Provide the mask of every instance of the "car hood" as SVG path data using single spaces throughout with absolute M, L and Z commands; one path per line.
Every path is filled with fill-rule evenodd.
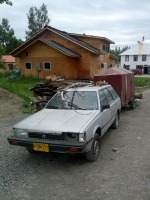
M 98 110 L 64 110 L 48 109 L 44 109 L 26 118 L 22 121 L 17 124 L 14 128 L 25 129 L 32 131 L 37 131 L 56 132 L 80 132 L 83 127 L 84 126 L 90 121 L 92 121 L 98 113 Z

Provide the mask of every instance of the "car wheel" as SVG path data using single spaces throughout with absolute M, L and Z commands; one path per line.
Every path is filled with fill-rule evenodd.
M 117 113 L 114 121 L 111 127 L 114 129 L 117 129 L 119 124 L 119 117 L 118 113 Z
M 135 101 L 131 101 L 130 103 L 130 107 L 131 109 L 135 109 Z
M 96 133 L 93 139 L 93 141 L 92 146 L 90 151 L 85 153 L 85 156 L 87 160 L 93 162 L 98 159 L 98 158 L 100 151 L 100 136 Z

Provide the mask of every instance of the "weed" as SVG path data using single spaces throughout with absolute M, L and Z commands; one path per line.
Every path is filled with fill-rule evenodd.
M 33 94 L 29 89 L 34 86 L 37 82 L 37 79 L 34 78 L 20 77 L 13 80 L 8 80 L 8 78 L 9 78 L 11 74 L 10 73 L 8 74 L 0 74 L 0 87 L 1 87 L 9 91 L 10 92 L 15 94 L 20 97 L 24 99 L 25 102 L 24 103 L 23 107 L 28 107 L 28 106 L 30 102 L 33 97 Z

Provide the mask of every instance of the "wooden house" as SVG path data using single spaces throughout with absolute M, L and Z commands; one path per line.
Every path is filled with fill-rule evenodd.
M 75 79 L 79 78 L 92 77 L 95 73 L 100 72 L 102 68 L 107 68 L 115 66 L 115 58 L 109 53 L 110 49 L 110 44 L 114 44 L 114 42 L 104 37 L 93 36 L 89 35 L 83 34 L 68 33 L 54 28 L 49 26 L 46 26 L 39 32 L 32 37 L 10 53 L 16 57 L 16 69 L 20 69 L 21 75 L 37 77 L 39 73 L 39 78 L 44 78 L 51 75 L 59 75 L 67 79 Z
M 14 57 L 10 55 L 3 55 L 0 61 L 1 61 L 1 65 L 0 70 L 1 73 L 10 72 L 14 70 L 15 68 L 15 57 Z

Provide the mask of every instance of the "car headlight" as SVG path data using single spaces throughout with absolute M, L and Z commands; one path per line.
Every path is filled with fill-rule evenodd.
M 14 135 L 18 137 L 28 137 L 28 131 L 23 129 L 14 129 Z
M 67 132 L 69 133 L 63 133 L 63 137 L 66 141 L 71 142 L 85 142 L 86 140 L 86 132 L 82 133 L 73 133 Z
M 86 132 L 82 133 L 80 133 L 79 136 L 79 142 L 85 142 L 86 140 Z
M 67 132 L 69 133 L 65 132 L 67 133 L 63 133 L 63 136 L 66 141 L 71 142 L 78 142 L 79 140 L 79 134 L 77 133 L 73 133 Z

